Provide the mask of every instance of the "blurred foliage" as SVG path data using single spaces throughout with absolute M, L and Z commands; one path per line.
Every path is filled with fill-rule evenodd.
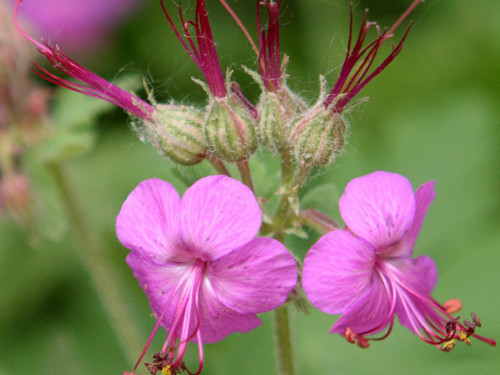
M 394 171 L 409 178 L 415 188 L 425 181 L 436 180 L 437 198 L 430 209 L 414 253 L 434 257 L 441 277 L 434 294 L 439 301 L 461 297 L 464 317 L 474 310 L 484 323 L 479 333 L 500 340 L 500 326 L 494 317 L 500 308 L 499 248 L 500 244 L 500 105 L 500 8 L 496 0 L 430 0 L 419 6 L 411 18 L 415 21 L 402 53 L 391 66 L 362 92 L 371 100 L 358 106 L 350 115 L 350 137 L 345 153 L 332 168 L 318 170 L 304 199 L 310 206 L 326 200 L 320 207 L 339 221 L 336 201 L 350 179 L 378 170 Z M 60 243 L 45 242 L 36 250 L 29 247 L 25 233 L 12 225 L 0 223 L 0 375 L 37 374 L 120 374 L 129 368 L 89 280 L 68 238 Z M 127 252 L 114 236 L 114 221 L 125 198 L 141 180 L 156 177 L 168 180 L 182 191 L 197 175 L 209 172 L 203 164 L 199 170 L 186 170 L 167 164 L 150 146 L 142 144 L 129 129 L 126 117 L 118 110 L 100 117 L 95 149 L 90 153 L 67 163 L 65 168 L 91 226 L 106 242 L 108 251 L 128 293 L 128 299 L 146 338 L 154 324 L 146 299 L 124 261 Z M 448 355 L 425 343 L 397 324 L 388 340 L 376 342 L 366 351 L 346 343 L 343 338 L 326 333 L 336 319 L 311 308 L 310 314 L 292 313 L 299 374 L 413 374 L 466 373 L 497 374 L 500 367 L 498 351 L 476 340 L 471 348 L 460 344 Z M 89 51 L 81 56 L 83 65 L 110 80 L 141 73 L 150 82 L 159 101 L 173 100 L 204 105 L 204 93 L 190 78 L 201 76 L 171 31 L 157 1 L 144 1 L 144 6 L 99 54 Z M 349 4 L 343 0 L 284 0 L 282 51 L 292 57 L 288 69 L 290 86 L 312 101 L 317 93 L 317 75 L 324 74 L 333 83 L 345 53 L 349 20 Z M 205 375 L 275 374 L 270 314 L 262 314 L 263 326 L 247 335 L 235 334 L 221 342 L 205 346 Z M 256 99 L 259 90 L 238 67 L 242 64 L 254 69 L 257 61 L 248 43 L 216 0 L 207 2 L 222 65 L 238 69 L 234 75 L 250 98 Z M 389 27 L 410 2 L 405 0 L 379 1 L 356 1 L 355 18 L 359 24 L 365 5 L 373 9 L 369 18 Z M 261 153 L 250 160 L 261 195 L 272 197 L 269 181 L 277 177 L 276 161 Z M 255 37 L 255 2 L 228 0 Z M 319 236 L 311 231 L 309 240 L 290 239 L 289 246 L 301 258 Z M 67 111 L 81 111 L 81 100 L 67 100 Z M 189 0 L 184 9 L 192 11 L 195 1 Z M 184 358 L 198 360 L 193 350 Z M 162 345 L 161 332 L 154 343 Z M 148 373 L 143 366 L 138 373 Z

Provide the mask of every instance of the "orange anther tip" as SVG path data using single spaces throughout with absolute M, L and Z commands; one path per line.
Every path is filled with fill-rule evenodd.
M 451 299 L 443 303 L 442 307 L 448 314 L 452 314 L 457 312 L 462 308 L 462 304 L 460 300 L 458 299 Z

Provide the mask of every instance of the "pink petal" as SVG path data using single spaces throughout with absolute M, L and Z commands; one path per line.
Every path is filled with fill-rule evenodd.
M 414 220 L 412 225 L 399 244 L 388 250 L 382 255 L 385 257 L 410 257 L 412 254 L 414 246 L 424 220 L 426 213 L 436 194 L 434 188 L 434 181 L 425 183 L 419 187 L 415 194 L 416 207 Z
M 174 187 L 167 182 L 157 179 L 151 179 L 142 182 L 132 191 L 124 203 L 116 221 L 117 237 L 124 246 L 141 256 L 147 257 L 162 265 L 167 259 L 185 259 L 186 255 L 183 249 L 178 245 L 180 241 L 179 222 L 180 198 Z
M 261 225 L 261 212 L 258 204 L 252 192 L 245 185 L 238 181 L 225 176 L 210 176 L 200 180 L 185 192 L 181 205 L 181 225 L 182 237 L 186 245 L 195 256 L 207 261 L 215 260 L 246 243 L 255 237 Z
M 358 299 L 357 303 L 351 306 L 348 311 L 344 313 L 332 327 L 329 332 L 344 335 L 346 328 L 350 328 L 355 334 L 365 334 L 370 335 L 378 332 L 384 329 L 392 320 L 393 314 L 390 315 L 390 298 L 378 273 L 374 273 L 372 288 L 364 298 Z
M 159 318 L 169 302 L 170 306 L 160 325 L 169 331 L 179 299 L 180 294 L 178 291 L 171 301 L 169 301 L 171 296 L 176 290 L 179 283 L 188 270 L 190 265 L 189 263 L 167 263 L 162 265 L 157 263 L 145 256 L 135 253 L 131 253 L 127 256 L 126 260 L 133 272 L 134 277 L 138 280 L 139 284 L 144 291 L 148 299 L 155 318 Z
M 413 222 L 415 211 L 415 200 L 412 187 L 407 179 L 397 174 L 385 172 L 375 172 L 368 175 L 354 179 L 348 184 L 339 202 L 340 212 L 346 224 L 353 233 L 369 242 L 380 252 L 384 251 L 401 240 L 405 234 L 410 228 Z
M 331 314 L 343 313 L 371 290 L 371 282 L 375 260 L 375 250 L 370 244 L 360 239 L 355 238 L 350 232 L 338 230 L 324 235 L 311 249 L 307 254 L 304 261 L 302 283 L 306 294 L 311 303 L 323 312 Z
M 218 298 L 223 304 L 240 313 L 262 313 L 273 309 L 283 304 L 296 284 L 297 280 L 297 269 L 296 262 L 293 257 L 281 243 L 273 239 L 267 238 L 257 238 L 213 262 L 209 266 L 209 277 Z
M 402 325 L 414 332 L 416 331 L 411 323 L 412 319 L 415 323 L 417 316 L 432 316 L 437 314 L 435 310 L 429 302 L 434 301 L 430 295 L 437 282 L 438 277 L 437 270 L 435 263 L 430 257 L 425 256 L 421 256 L 415 259 L 406 259 L 397 261 L 397 266 L 399 271 L 397 282 L 404 287 L 399 289 L 401 291 L 398 296 L 396 308 L 396 314 Z M 406 304 L 401 303 L 404 299 Z
M 262 324 L 259 318 L 253 314 L 241 314 L 229 308 L 219 301 L 210 283 L 206 281 L 202 286 L 200 294 L 200 304 L 199 308 L 200 328 L 203 343 L 211 343 L 219 341 L 223 339 L 230 334 L 236 332 L 248 333 L 251 330 L 256 328 Z M 190 341 L 196 341 L 195 337 Z

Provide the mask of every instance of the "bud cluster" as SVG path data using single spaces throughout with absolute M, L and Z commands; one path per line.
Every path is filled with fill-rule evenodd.
M 33 197 L 32 185 L 26 171 L 24 158 L 26 153 L 26 149 L 39 143 L 47 136 L 49 99 L 51 98 L 51 91 L 40 87 L 33 83 L 29 68 L 33 52 L 30 43 L 24 39 L 11 22 L 10 13 L 7 4 L 2 2 L 0 6 L 0 217 L 6 218 L 19 224 L 26 225 L 31 220 Z

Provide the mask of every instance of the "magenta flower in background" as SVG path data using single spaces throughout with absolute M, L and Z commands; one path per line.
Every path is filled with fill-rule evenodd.
M 156 111 L 154 107 L 132 94 L 124 90 L 89 71 L 68 57 L 60 50 L 58 46 L 54 47 L 45 42 L 39 43 L 29 36 L 21 27 L 18 22 L 18 13 L 21 0 L 17 0 L 14 9 L 14 22 L 18 30 L 24 37 L 35 45 L 40 53 L 44 55 L 53 66 L 73 78 L 81 82 L 74 82 L 63 79 L 48 71 L 36 63 L 32 63 L 37 69 L 33 69 L 36 74 L 49 81 L 62 87 L 107 101 L 122 108 L 131 114 L 138 116 L 148 121 L 152 121 L 152 117 Z M 23 8 L 25 3 L 30 1 L 24 1 Z
M 31 24 L 40 38 L 57 45 L 65 50 L 82 54 L 90 48 L 99 47 L 110 33 L 140 4 L 142 0 L 25 0 L 19 15 Z M 9 0 L 13 5 L 15 0 Z
M 196 374 L 200 373 L 203 366 L 203 355 L 202 344 L 217 342 L 234 332 L 247 332 L 259 326 L 261 322 L 256 314 L 271 310 L 281 305 L 295 286 L 297 275 L 295 259 L 280 242 L 269 238 L 255 238 L 261 224 L 261 212 L 258 204 L 250 189 L 238 181 L 225 176 L 211 176 L 200 180 L 187 190 L 181 200 L 175 188 L 168 183 L 157 179 L 143 181 L 127 198 L 117 219 L 117 235 L 121 243 L 132 252 L 126 257 L 128 263 L 148 298 L 154 315 L 158 321 L 147 347 L 159 325 L 167 330 L 167 338 L 161 351 L 155 355 L 155 362 L 147 365 L 151 372 L 167 369 L 173 374 L 186 368 L 182 361 L 188 341 L 196 342 L 199 347 L 200 365 Z
M 473 324 L 465 320 L 463 325 L 450 315 L 451 310 L 442 306 L 429 295 L 437 282 L 437 271 L 433 260 L 427 256 L 411 257 L 416 240 L 429 206 L 435 197 L 434 182 L 424 183 L 414 195 L 411 183 L 401 175 L 385 172 L 376 172 L 350 181 L 339 203 L 341 214 L 347 226 L 346 230 L 337 230 L 324 235 L 311 249 L 304 260 L 303 283 L 305 292 L 312 304 L 327 314 L 343 314 L 329 332 L 344 335 L 348 341 L 354 343 L 356 339 L 361 347 L 368 347 L 367 335 L 377 334 L 388 327 L 387 333 L 377 340 L 388 336 L 393 326 L 394 315 L 398 316 L 400 322 L 424 341 L 446 351 L 453 349 L 456 339 L 470 344 L 469 337 L 473 336 L 492 345 L 497 345 L 494 341 L 474 334 L 474 329 L 480 326 L 479 319 L 473 313 Z

